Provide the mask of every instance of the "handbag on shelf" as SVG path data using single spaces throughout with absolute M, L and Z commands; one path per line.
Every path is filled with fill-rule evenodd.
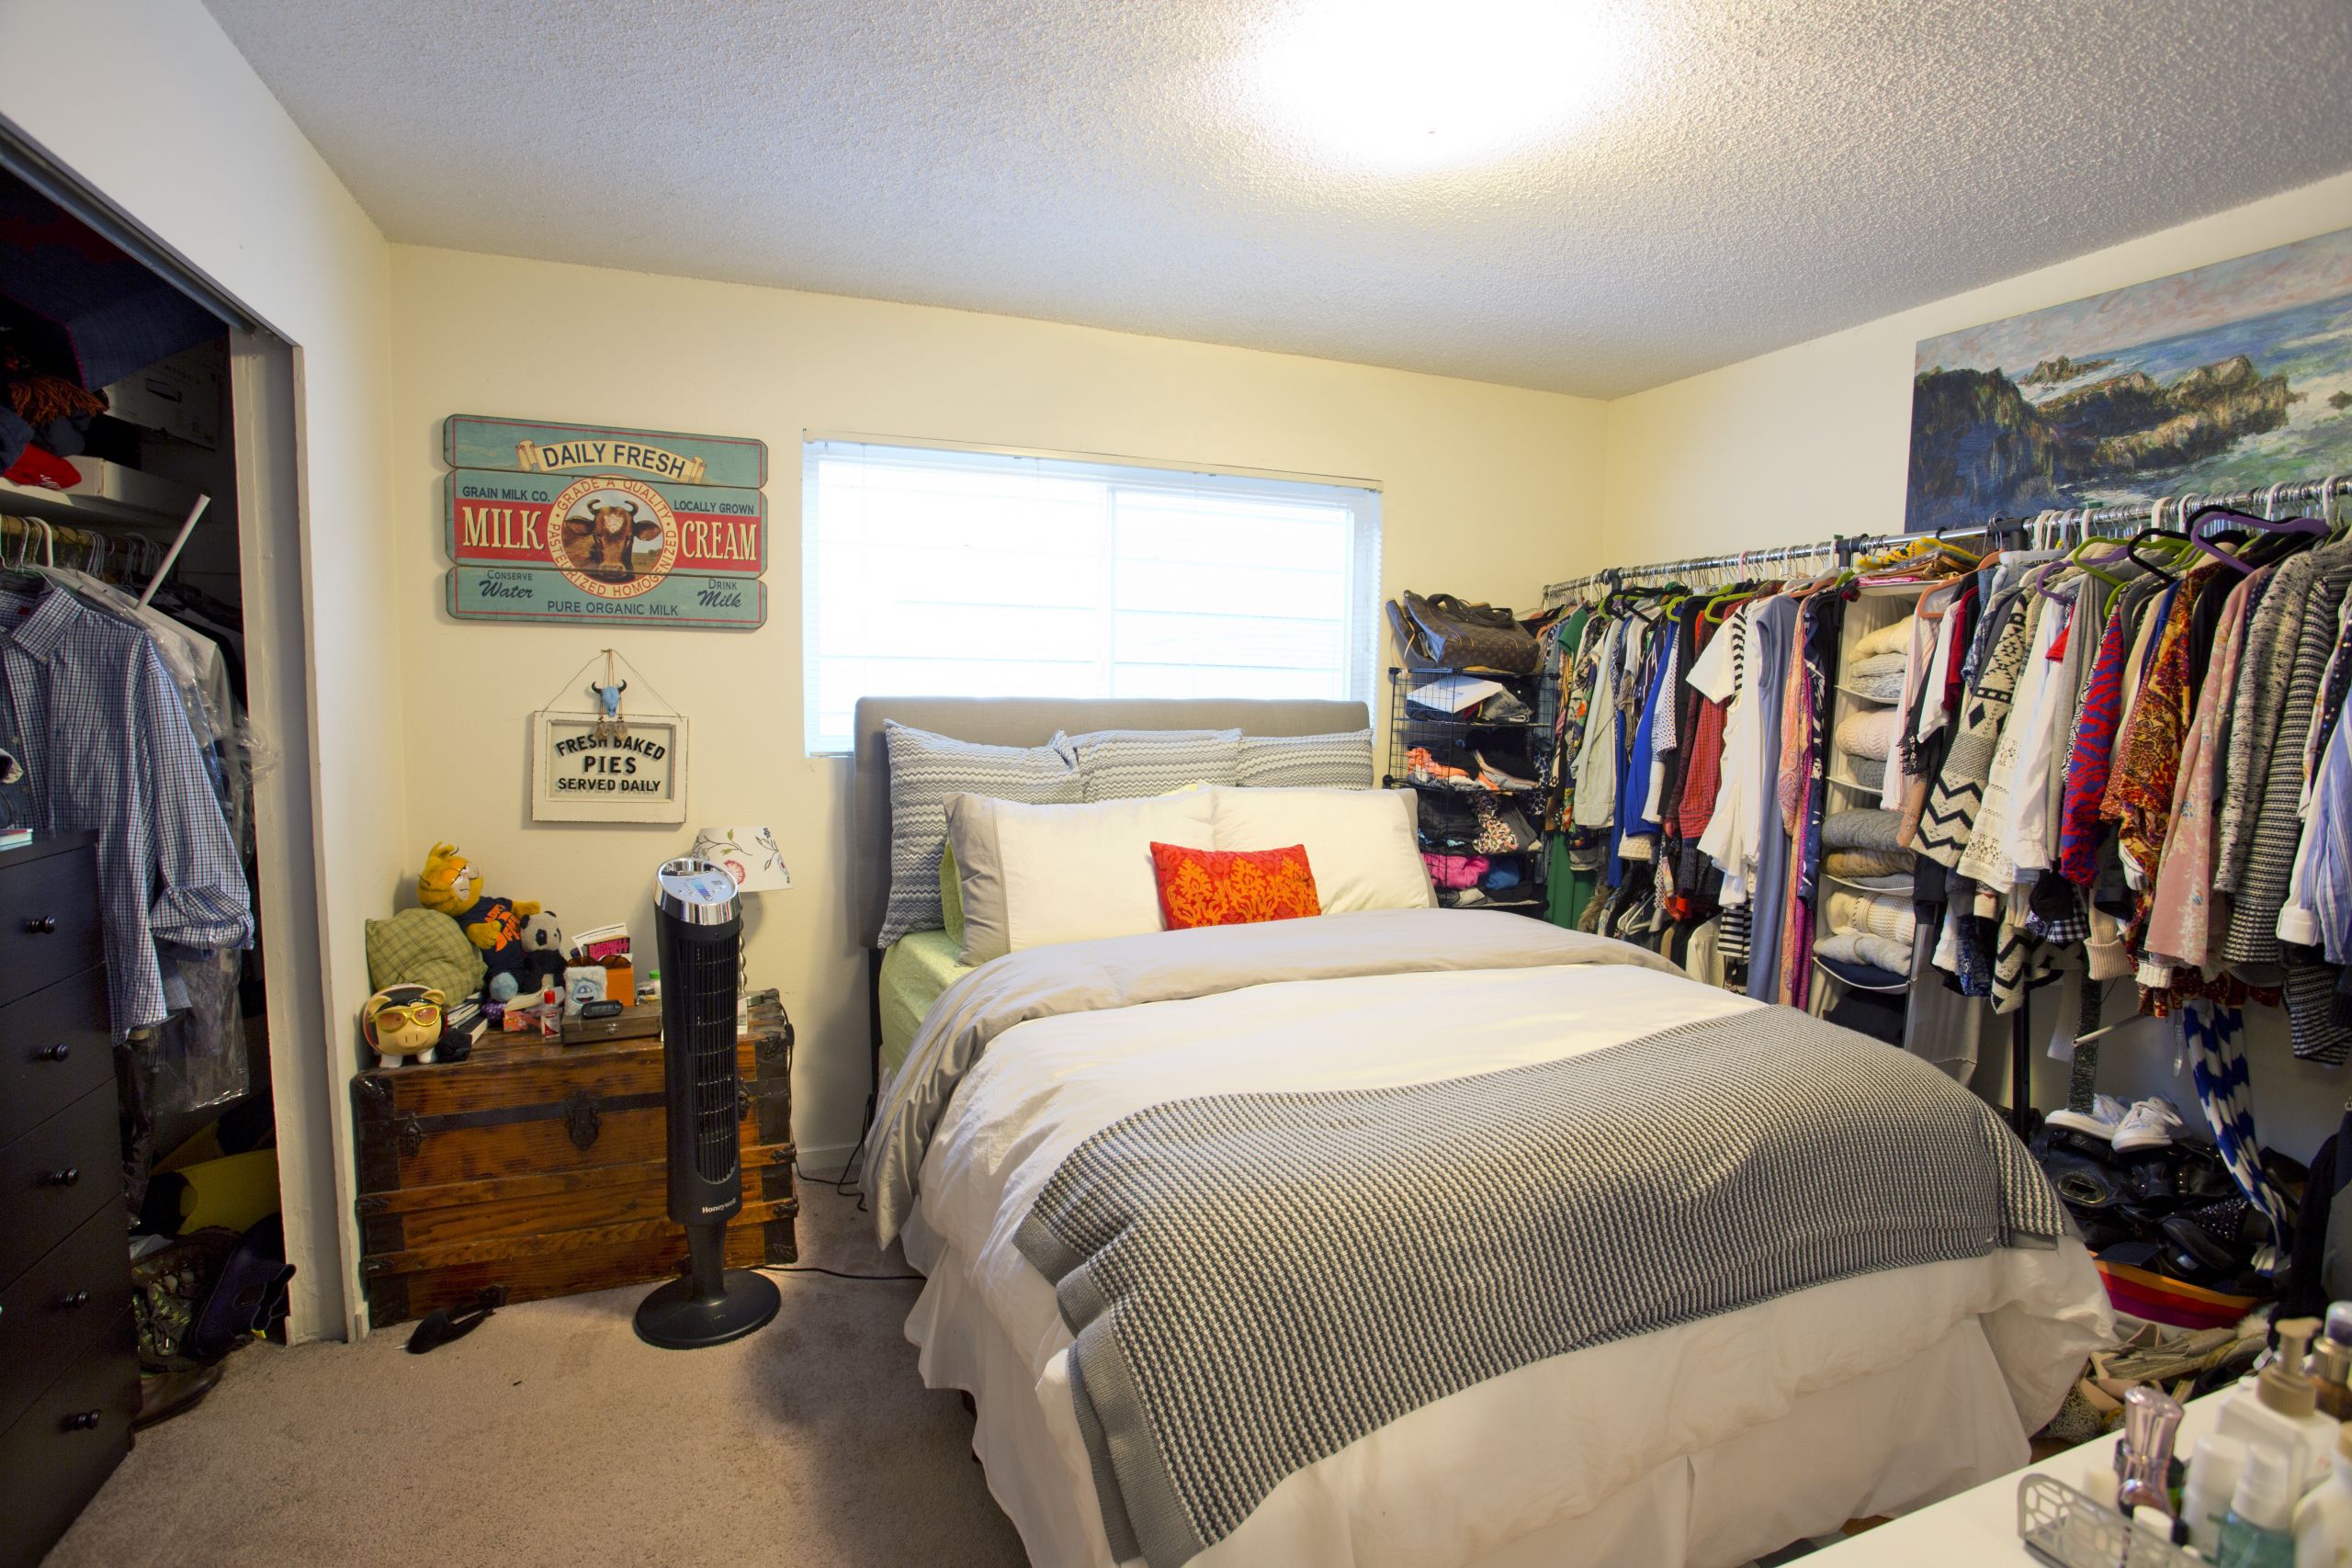
M 1517 623 L 1508 609 L 1469 603 L 1451 594 L 1421 595 L 1407 590 L 1398 604 L 1390 604 L 1390 619 L 1409 668 L 1419 670 L 1478 670 L 1515 675 L 1532 674 L 1539 669 L 1540 652 L 1536 639 Z

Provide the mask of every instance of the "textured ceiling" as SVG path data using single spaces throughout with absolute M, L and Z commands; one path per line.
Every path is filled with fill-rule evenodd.
M 1610 397 L 1664 382 L 2352 168 L 2352 6 L 2344 0 L 1516 0 L 1532 31 L 1484 23 L 1505 0 L 676 0 L 629 6 L 513 0 L 208 0 L 214 14 L 361 202 L 394 241 L 1009 313 Z M 1495 74 L 1470 93 L 1544 124 L 1517 144 L 1474 146 L 1416 170 L 1333 145 L 1291 91 L 1338 63 L 1363 85 L 1323 107 L 1362 137 L 1398 121 L 1476 112 L 1413 102 L 1414 83 L 1381 75 L 1376 30 L 1313 37 L 1318 16 L 1388 27 L 1402 14 L 1421 16 L 1430 60 L 1470 38 Z

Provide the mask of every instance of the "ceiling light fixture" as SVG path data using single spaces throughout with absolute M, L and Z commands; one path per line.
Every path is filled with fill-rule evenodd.
M 1630 51 L 1600 6 L 1577 0 L 1310 0 L 1279 24 L 1251 65 L 1250 95 L 1265 118 L 1310 144 L 1323 161 L 1378 173 L 1433 172 L 1497 160 L 1555 137 L 1595 108 L 1611 79 L 1622 79 Z

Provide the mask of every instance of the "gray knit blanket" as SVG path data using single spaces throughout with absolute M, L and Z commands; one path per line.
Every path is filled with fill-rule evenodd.
M 2023 1146 L 1987 1106 L 1921 1060 L 1783 1007 L 1675 1028 L 1612 1048 L 1509 1071 L 1398 1088 L 1206 1097 L 1164 1103 L 1112 1123 L 1072 1150 L 1039 1194 L 1016 1244 L 1051 1282 L 1073 1337 L 1070 1380 L 1114 1558 L 1174 1568 L 1229 1534 L 1283 1479 L 1420 1406 L 1546 1357 L 1722 1313 L 1860 1273 L 2054 1243 L 2067 1224 L 2060 1201 Z

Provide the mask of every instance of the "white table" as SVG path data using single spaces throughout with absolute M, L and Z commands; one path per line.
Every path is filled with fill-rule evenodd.
M 2077 1489 L 2090 1466 L 2111 1470 L 2119 1434 L 2112 1434 L 1984 1484 L 1804 1557 L 1804 1568 L 1863 1568 L 1873 1563 L 1903 1568 L 2007 1568 L 2010 1564 L 2039 1564 L 2017 1535 L 2017 1495 L 2021 1477 L 2030 1471 L 2048 1474 Z M 2199 1437 L 2216 1429 L 2224 1391 L 2188 1402 L 2175 1449 L 2185 1461 Z

